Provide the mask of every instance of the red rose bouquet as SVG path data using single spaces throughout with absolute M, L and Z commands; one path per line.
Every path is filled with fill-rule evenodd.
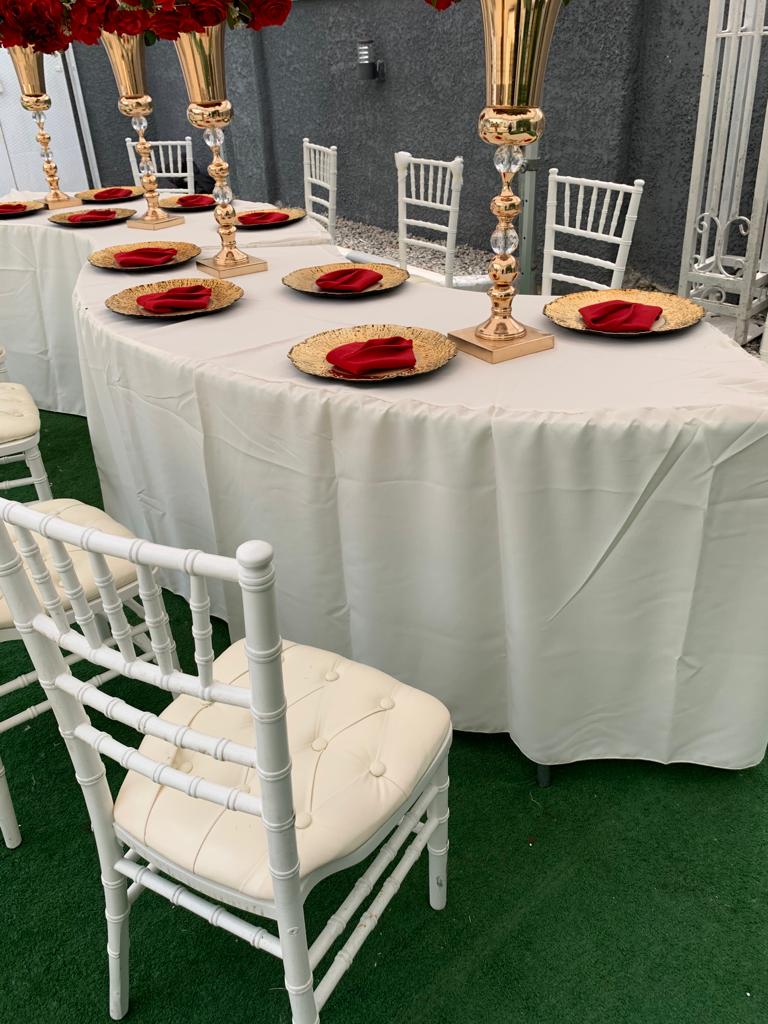
M 226 21 L 233 28 L 243 26 L 257 31 L 265 27 L 282 25 L 290 13 L 292 0 L 238 0 L 152 0 L 152 9 L 149 20 L 149 42 L 154 37 L 171 40 L 177 39 L 180 33 L 199 31 Z
M 60 0 L 5 0 L 0 6 L 0 47 L 31 46 L 36 52 L 51 53 L 65 50 L 70 41 L 69 24 L 70 4 Z

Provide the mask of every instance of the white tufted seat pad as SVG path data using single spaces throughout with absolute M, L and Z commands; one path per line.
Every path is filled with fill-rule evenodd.
M 393 815 L 434 760 L 452 730 L 448 711 L 438 700 L 379 671 L 320 649 L 284 642 L 283 669 L 288 707 L 287 719 L 293 771 L 296 830 L 302 877 L 360 847 Z M 267 865 L 266 835 L 260 817 L 233 811 L 160 785 L 129 771 L 116 799 L 115 820 L 126 833 L 179 867 L 256 900 L 272 899 L 272 884 Z M 254 744 L 254 726 L 248 710 L 182 696 L 174 700 L 161 716 L 166 720 L 247 745 Z M 139 749 L 157 761 L 228 786 L 259 792 L 259 780 L 251 769 L 222 762 L 147 736 Z M 231 647 L 213 663 L 217 682 L 246 688 L 249 684 L 243 640 Z
M 38 409 L 32 397 L 27 388 L 20 384 L 7 382 L 0 382 L 0 444 L 8 443 L 30 437 L 38 433 L 40 429 L 40 418 Z
M 82 528 L 90 527 L 121 537 L 133 537 L 132 533 L 101 510 L 73 499 L 55 499 L 30 504 L 30 507 L 42 513 L 53 514 Z M 99 598 L 98 589 L 93 577 L 87 552 L 69 545 L 65 545 L 83 587 L 87 600 L 92 601 Z M 136 570 L 132 563 L 119 559 L 108 557 L 106 561 L 113 574 L 115 585 L 119 589 L 136 581 Z M 46 538 L 35 537 L 46 564 L 65 608 L 70 606 L 58 575 L 53 567 Z M 13 620 L 5 599 L 0 595 L 0 629 L 13 628 Z M 16 542 L 16 533 L 13 526 L 9 524 L 8 529 L 12 539 Z

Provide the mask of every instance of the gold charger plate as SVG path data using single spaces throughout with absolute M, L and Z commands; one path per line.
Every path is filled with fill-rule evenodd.
M 354 264 L 349 261 L 303 268 L 291 272 L 282 279 L 282 283 L 293 290 L 318 296 L 334 298 L 358 298 L 391 290 L 403 284 L 409 277 L 408 272 L 389 264 L 376 263 Z M 370 269 L 382 274 L 382 280 L 360 292 L 322 291 L 315 283 L 317 278 L 323 274 L 343 269 Z
M 441 333 L 425 328 L 387 324 L 378 324 L 335 329 L 317 334 L 293 346 L 287 355 L 295 367 L 306 374 L 354 383 L 362 383 L 414 376 L 435 371 L 453 359 L 457 351 L 455 343 Z M 413 368 L 382 371 L 359 377 L 350 377 L 336 370 L 326 359 L 326 354 L 336 347 L 347 343 L 391 336 L 401 336 L 412 340 L 416 363 Z
M 44 208 L 45 204 L 40 201 L 8 200 L 8 203 L 15 203 L 22 204 L 26 207 L 25 210 L 13 213 L 0 213 L 0 219 L 14 219 L 28 216 Z
M 166 196 L 159 200 L 159 206 L 164 209 L 177 211 L 184 214 L 190 213 L 211 212 L 216 209 L 216 205 L 215 201 L 208 205 L 202 206 L 187 206 L 179 205 L 179 200 L 186 197 L 182 195 Z M 193 193 L 192 195 L 207 195 L 205 194 Z
M 705 313 L 703 308 L 690 300 L 675 294 L 634 289 L 614 289 L 599 291 L 592 290 L 564 295 L 547 304 L 544 309 L 544 314 L 561 327 L 598 336 L 621 338 L 645 337 L 673 332 L 687 328 L 699 322 Z M 580 307 L 617 299 L 662 307 L 662 314 L 649 332 L 608 332 L 596 331 L 586 325 L 579 311 Z
M 88 257 L 90 263 L 95 267 L 122 272 L 141 272 L 163 270 L 186 263 L 200 255 L 201 251 L 200 247 L 192 243 L 154 240 L 116 245 L 95 251 Z M 146 248 L 175 248 L 177 252 L 176 256 L 170 261 L 157 266 L 127 267 L 120 266 L 114 259 L 114 253 L 131 251 Z
M 88 228 L 109 226 L 131 218 L 136 215 L 136 210 L 115 210 L 115 217 L 105 220 L 99 221 L 71 222 L 67 219 L 74 214 L 72 210 L 62 213 L 52 215 L 48 218 L 50 222 L 71 228 Z M 111 207 L 106 207 L 103 209 L 111 209 Z
M 123 315 L 141 317 L 151 319 L 169 319 L 186 318 L 218 312 L 231 306 L 244 295 L 243 289 L 227 280 L 205 277 L 189 279 L 171 279 L 147 283 L 126 289 L 106 299 L 104 304 L 112 311 Z M 191 310 L 168 313 L 152 313 L 139 306 L 136 301 L 136 297 L 143 294 L 165 291 L 173 287 L 194 286 L 204 285 L 212 289 L 211 299 L 208 307 L 201 310 Z
M 128 202 L 144 195 L 144 189 L 140 186 L 125 186 L 103 186 L 102 188 L 85 190 L 75 194 L 75 197 L 87 204 L 118 203 Z M 124 188 L 131 188 L 131 196 L 108 200 L 95 198 L 97 194 L 111 187 Z
M 237 228 L 243 230 L 260 230 L 285 227 L 294 222 L 304 218 L 307 212 L 301 208 L 277 208 L 266 210 L 245 210 L 238 214 L 237 221 Z M 240 217 L 247 214 L 255 212 L 286 213 L 289 219 L 278 222 L 255 224 L 246 224 L 241 222 Z

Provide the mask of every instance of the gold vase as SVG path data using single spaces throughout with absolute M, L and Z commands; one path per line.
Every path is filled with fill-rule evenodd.
M 498 222 L 491 239 L 494 255 L 489 265 L 491 315 L 482 325 L 453 332 L 451 336 L 462 350 L 493 363 L 554 347 L 554 337 L 516 322 L 511 312 L 518 274 L 516 221 L 521 211 L 521 200 L 512 190 L 512 180 L 524 163 L 524 147 L 538 140 L 543 132 L 545 120 L 540 104 L 547 61 L 561 0 L 480 0 L 483 20 L 486 75 L 486 104 L 479 117 L 479 134 L 484 141 L 497 147 L 493 160 L 502 180 L 502 191 L 492 200 L 490 208 Z
M 43 170 L 50 190 L 43 200 L 50 210 L 82 205 L 81 201 L 62 191 L 59 187 L 58 169 L 50 149 L 51 136 L 45 129 L 45 112 L 51 107 L 51 101 L 45 90 L 43 54 L 37 52 L 30 46 L 15 46 L 6 48 L 12 61 L 21 90 L 21 106 L 33 114 L 38 129 L 36 137 L 43 159 Z
M 189 100 L 187 115 L 191 124 L 204 131 L 204 139 L 212 154 L 208 170 L 215 183 L 213 194 L 216 201 L 215 215 L 222 247 L 213 258 L 197 260 L 197 266 L 206 273 L 218 277 L 231 277 L 268 269 L 266 261 L 249 256 L 238 248 L 236 242 L 237 214 L 232 204 L 233 195 L 229 183 L 229 166 L 220 153 L 224 138 L 223 129 L 229 125 L 233 115 L 232 106 L 226 96 L 224 53 L 224 35 L 225 23 L 221 23 L 199 32 L 181 33 L 175 44 Z
M 118 110 L 125 116 L 131 118 L 131 124 L 137 135 L 136 151 L 139 157 L 139 171 L 147 207 L 143 216 L 133 218 L 125 222 L 127 227 L 140 230 L 157 230 L 185 223 L 183 217 L 169 214 L 159 206 L 159 198 L 150 144 L 146 138 L 147 119 L 152 113 L 152 98 L 147 93 L 145 81 L 145 48 L 143 36 L 107 32 L 102 30 L 101 39 L 112 69 L 119 93 Z

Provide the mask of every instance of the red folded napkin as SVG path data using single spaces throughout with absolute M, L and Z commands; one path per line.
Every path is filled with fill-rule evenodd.
M 100 201 L 107 201 L 131 197 L 133 193 L 131 189 L 126 187 L 109 187 L 94 193 L 93 198 Z
M 178 206 L 184 208 L 207 207 L 215 205 L 215 201 L 212 196 L 203 194 L 192 194 L 179 197 L 177 201 Z
M 67 221 L 71 223 L 76 223 L 99 222 L 113 220 L 116 215 L 116 210 L 95 210 L 84 213 L 68 215 Z
M 243 214 L 238 217 L 239 224 L 248 225 L 253 225 L 275 223 L 282 222 L 290 219 L 288 214 L 278 211 L 254 211 L 252 212 Z
M 395 336 L 387 338 L 348 343 L 335 348 L 326 355 L 326 360 L 338 369 L 351 376 L 362 376 L 370 373 L 392 369 L 413 368 L 416 364 L 412 340 Z
M 363 291 L 375 284 L 383 278 L 382 274 L 368 269 L 360 268 L 350 268 L 328 272 L 316 278 L 315 283 L 322 291 L 357 292 Z
M 137 304 L 148 311 L 155 313 L 161 313 L 182 312 L 190 310 L 201 310 L 208 307 L 213 289 L 200 285 L 179 286 L 160 292 L 139 295 L 136 300 Z
M 0 205 L 0 214 L 13 214 L 25 212 L 28 206 L 24 203 L 5 203 Z
M 121 267 L 147 267 L 163 265 L 171 261 L 177 254 L 177 248 L 146 247 L 122 252 L 113 253 L 114 260 Z
M 610 300 L 581 307 L 579 311 L 586 325 L 591 329 L 599 332 L 622 333 L 644 332 L 650 330 L 663 311 L 661 307 L 622 300 Z

